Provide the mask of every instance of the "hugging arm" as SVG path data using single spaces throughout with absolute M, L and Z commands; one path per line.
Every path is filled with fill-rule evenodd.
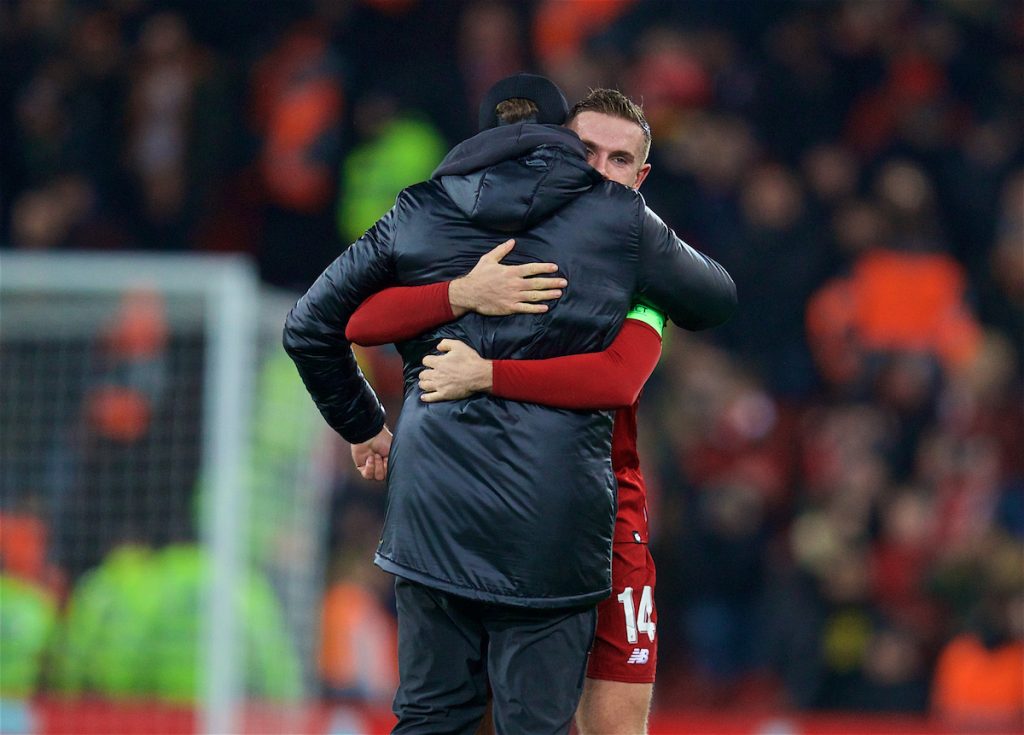
M 630 406 L 638 399 L 641 390 L 657 364 L 661 353 L 661 335 L 649 324 L 631 318 L 626 320 L 612 344 L 605 351 L 536 360 L 494 360 L 491 393 L 500 397 L 568 409 L 613 409 Z
M 364 346 L 374 346 L 407 340 L 429 329 L 451 321 L 456 318 L 449 299 L 449 282 L 440 282 L 421 286 L 397 286 L 388 288 L 371 296 L 362 303 L 352 316 L 345 331 L 346 338 L 352 342 Z
M 720 264 L 686 244 L 655 214 L 645 206 L 641 216 L 640 272 L 637 291 L 640 297 L 663 311 L 677 326 L 690 330 L 701 330 L 725 323 L 735 313 L 737 306 L 736 287 L 730 275 Z
M 452 340 L 444 340 L 439 347 L 443 355 L 425 357 L 426 368 L 419 377 L 425 403 L 462 398 L 477 392 L 488 392 L 499 397 L 569 409 L 608 409 L 632 405 L 660 357 L 661 341 L 659 328 L 635 319 L 627 319 L 620 333 L 605 351 L 537 360 L 485 360 L 467 346 Z M 361 337 L 362 324 L 371 325 L 375 335 L 390 341 L 400 341 L 453 319 L 450 303 L 431 292 L 446 284 L 432 284 L 427 286 L 390 288 L 376 295 L 361 305 L 350 323 L 349 336 Z
M 515 240 L 507 240 L 483 255 L 469 273 L 455 280 L 414 287 L 394 287 L 369 297 L 353 315 L 346 329 L 346 338 L 365 347 L 403 341 L 472 311 L 493 316 L 527 313 L 544 313 L 549 307 L 538 302 L 560 297 L 566 282 L 563 278 L 542 276 L 557 271 L 557 265 L 552 263 L 528 263 L 520 265 L 503 265 L 499 262 L 514 248 Z

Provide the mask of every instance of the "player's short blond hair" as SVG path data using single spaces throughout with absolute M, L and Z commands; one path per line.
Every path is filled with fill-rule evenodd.
M 583 112 L 591 111 L 617 117 L 634 123 L 639 126 L 644 136 L 645 143 L 644 150 L 644 161 L 648 155 L 652 139 L 651 128 L 645 117 L 641 106 L 631 100 L 618 90 L 604 88 L 593 89 L 583 98 L 574 104 L 569 113 L 567 123 Z

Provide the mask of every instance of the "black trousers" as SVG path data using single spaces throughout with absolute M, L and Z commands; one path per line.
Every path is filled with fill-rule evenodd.
M 488 699 L 488 683 L 492 694 L 495 731 L 500 735 L 554 735 L 568 732 L 582 692 L 588 654 L 596 627 L 596 606 L 551 610 L 498 605 L 469 600 L 398 578 L 395 585 L 398 616 L 400 684 L 392 707 L 399 721 L 392 733 L 473 734 L 480 722 Z

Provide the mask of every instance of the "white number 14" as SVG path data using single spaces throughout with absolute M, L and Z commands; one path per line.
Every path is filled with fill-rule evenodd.
M 653 611 L 653 598 L 650 586 L 644 586 L 641 595 L 638 610 L 634 603 L 632 587 L 626 587 L 622 593 L 617 596 L 617 600 L 623 605 L 624 609 L 627 639 L 628 643 L 636 643 L 638 639 L 638 633 L 646 633 L 650 641 L 654 642 L 655 634 L 655 623 L 650 619 Z

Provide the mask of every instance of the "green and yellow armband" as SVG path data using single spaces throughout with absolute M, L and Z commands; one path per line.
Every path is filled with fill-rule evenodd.
M 626 316 L 627 319 L 634 319 L 645 323 L 652 327 L 661 337 L 664 333 L 664 329 L 667 319 L 666 315 L 659 310 L 647 304 L 639 302 L 635 302 Z

